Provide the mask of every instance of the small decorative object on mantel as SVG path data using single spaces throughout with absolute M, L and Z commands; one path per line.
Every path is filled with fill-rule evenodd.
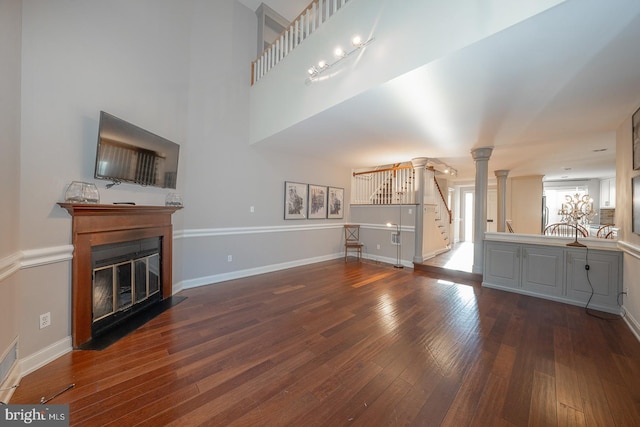
M 65 201 L 69 203 L 93 204 L 97 204 L 100 202 L 100 198 L 98 190 L 95 184 L 91 183 L 77 181 L 73 181 L 67 188 L 65 195 Z
M 179 207 L 183 206 L 183 202 L 182 198 L 179 194 L 175 193 L 168 193 L 165 199 L 165 206 L 179 206 Z
M 572 225 L 575 227 L 575 241 L 567 244 L 567 246 L 584 247 L 587 246 L 578 242 L 578 229 L 579 225 L 585 225 L 589 223 L 591 219 L 595 216 L 595 212 L 593 208 L 593 201 L 588 194 L 580 196 L 577 192 L 574 196 L 565 195 L 566 201 L 559 210 L 558 214 L 562 216 L 562 221 Z

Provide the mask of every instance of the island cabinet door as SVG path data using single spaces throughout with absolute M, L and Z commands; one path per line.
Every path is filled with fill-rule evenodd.
M 488 285 L 511 288 L 520 288 L 520 266 L 521 248 L 519 244 L 496 242 L 489 241 L 485 243 L 485 264 L 483 282 Z
M 621 253 L 610 251 L 598 251 L 582 249 L 567 251 L 567 295 L 573 300 L 585 303 L 589 301 L 590 307 L 595 309 L 614 310 L 618 309 L 617 297 L 621 289 L 621 280 L 622 258 Z M 589 270 L 585 269 L 588 264 Z
M 524 290 L 545 295 L 561 296 L 563 292 L 564 262 L 564 252 L 563 248 L 558 247 L 523 245 L 522 250 L 522 285 Z

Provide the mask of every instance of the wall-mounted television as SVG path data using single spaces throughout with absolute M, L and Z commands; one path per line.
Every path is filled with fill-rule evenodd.
M 177 173 L 179 150 L 179 145 L 175 143 L 101 110 L 100 117 L 94 178 L 108 180 L 114 183 L 126 182 L 135 183 L 145 186 L 155 186 L 163 188 L 176 188 Z

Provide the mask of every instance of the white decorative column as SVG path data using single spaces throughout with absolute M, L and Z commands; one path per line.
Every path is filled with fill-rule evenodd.
M 486 230 L 487 208 L 488 176 L 488 162 L 492 153 L 493 147 L 481 147 L 472 150 L 471 153 L 476 165 L 474 216 L 474 260 L 472 270 L 475 273 L 482 274 L 483 270 L 483 247 L 484 235 Z
M 416 191 L 415 198 L 416 203 L 415 230 L 414 236 L 415 244 L 413 262 L 417 263 L 421 263 L 424 261 L 422 255 L 424 228 L 424 211 L 425 189 L 425 170 L 428 161 L 427 157 L 413 158 L 411 162 L 415 172 Z
M 506 214 L 506 183 L 507 177 L 510 171 L 508 170 L 496 170 L 494 172 L 497 179 L 497 200 L 498 204 L 497 211 L 497 232 L 505 232 Z

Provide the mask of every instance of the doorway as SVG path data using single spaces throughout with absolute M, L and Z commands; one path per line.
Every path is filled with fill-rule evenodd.
M 460 242 L 474 242 L 474 227 L 475 195 L 475 189 L 463 189 L 461 197 L 462 201 L 461 212 L 462 223 L 460 233 Z M 494 189 L 488 189 L 487 196 L 487 217 L 486 232 L 497 232 L 497 189 L 493 188 Z

